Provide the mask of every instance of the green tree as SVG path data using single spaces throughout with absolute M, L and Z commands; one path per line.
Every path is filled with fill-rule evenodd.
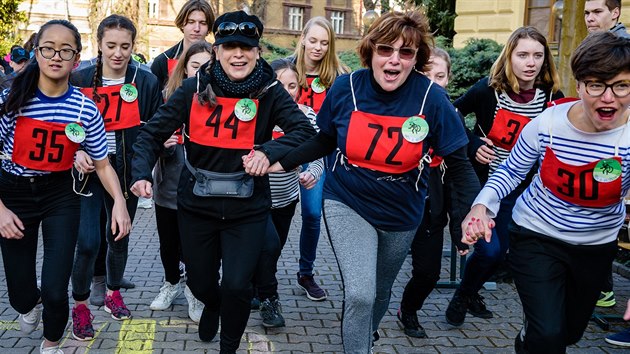
M 8 53 L 12 45 L 21 44 L 21 39 L 18 35 L 17 30 L 17 23 L 26 21 L 27 19 L 25 13 L 17 10 L 21 0 L 0 0 L 0 53 Z

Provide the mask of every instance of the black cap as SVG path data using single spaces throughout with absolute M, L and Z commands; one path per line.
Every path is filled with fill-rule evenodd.
M 10 58 L 12 62 L 19 63 L 29 59 L 29 55 L 24 48 L 18 46 L 14 48 L 13 48 L 11 52 Z
M 215 39 L 214 45 L 218 45 L 229 42 L 236 42 L 244 44 L 251 47 L 259 47 L 259 39 L 263 32 L 264 26 L 257 16 L 253 15 L 249 15 L 243 11 L 237 11 L 225 13 L 217 18 L 213 26 L 213 31 Z M 222 36 L 218 33 L 217 34 L 219 26 L 223 23 L 227 23 L 230 22 L 234 23 L 237 25 L 244 22 L 249 22 L 254 24 L 258 31 L 257 35 L 251 36 L 244 35 L 237 29 L 233 34 Z

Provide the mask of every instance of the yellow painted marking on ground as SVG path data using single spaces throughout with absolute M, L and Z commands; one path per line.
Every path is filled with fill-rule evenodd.
M 0 330 L 6 331 L 7 330 L 20 330 L 19 323 L 18 321 L 0 321 Z
M 137 320 L 132 319 L 123 321 L 119 333 L 118 343 L 115 352 L 121 354 L 151 354 L 153 351 L 152 347 L 155 335 L 156 325 L 156 321 L 154 320 L 139 319 Z
M 107 327 L 109 323 L 106 322 L 97 327 L 95 323 L 93 325 L 95 328 L 94 339 L 96 339 L 103 330 Z M 82 341 L 76 341 L 79 343 L 86 343 L 88 344 L 84 347 L 78 347 L 84 349 L 83 354 L 87 354 L 92 348 L 93 343 L 94 345 L 94 340 L 90 340 L 92 341 L 80 342 Z M 74 339 L 71 334 L 72 329 L 70 326 L 70 330 L 60 343 L 60 348 L 63 348 L 64 344 L 68 339 L 70 340 L 74 340 Z M 81 351 L 77 351 L 78 354 Z

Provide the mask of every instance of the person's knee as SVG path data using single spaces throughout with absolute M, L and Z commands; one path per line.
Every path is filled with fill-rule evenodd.
M 349 291 L 346 289 L 345 299 L 347 306 L 355 311 L 372 311 L 374 304 L 375 298 L 375 294 L 367 291 L 361 291 L 361 289 L 358 291 Z

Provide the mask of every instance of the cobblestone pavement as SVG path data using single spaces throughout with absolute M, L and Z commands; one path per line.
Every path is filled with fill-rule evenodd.
M 80 342 L 72 339 L 70 323 L 61 345 L 65 353 L 218 353 L 218 340 L 206 344 L 198 340 L 197 325 L 188 319 L 186 300 L 182 294 L 167 311 L 151 311 L 149 306 L 163 282 L 163 272 L 158 253 L 159 242 L 155 227 L 153 210 L 139 209 L 130 242 L 130 254 L 125 276 L 136 284 L 136 288 L 124 291 L 123 296 L 133 315 L 133 319 L 120 322 L 112 320 L 101 308 L 92 307 L 96 337 L 92 342 Z M 316 269 L 316 279 L 328 293 L 328 299 L 322 302 L 309 301 L 296 286 L 296 272 L 298 268 L 299 214 L 298 210 L 278 268 L 279 291 L 287 326 L 279 329 L 264 329 L 258 312 L 252 313 L 238 353 L 342 353 L 340 334 L 342 292 L 341 281 L 331 249 L 325 235 L 320 239 Z M 520 328 L 521 318 L 520 304 L 513 285 L 499 283 L 496 290 L 482 290 L 487 306 L 494 312 L 494 319 L 486 320 L 468 316 L 464 325 L 456 329 L 445 322 L 444 312 L 454 290 L 445 288 L 435 289 L 419 314 L 420 321 L 427 331 L 430 339 L 413 339 L 405 336 L 395 316 L 404 287 L 411 271 L 409 256 L 393 288 L 390 309 L 380 325 L 381 338 L 373 350 L 378 353 L 513 353 L 513 338 Z M 0 272 L 0 353 L 37 353 L 42 337 L 42 326 L 26 337 L 18 330 L 17 313 L 9 304 L 3 268 Z M 581 341 L 569 349 L 568 353 L 620 353 L 629 351 L 606 344 L 603 337 L 608 333 L 591 323 Z M 615 274 L 615 288 L 618 304 L 605 313 L 621 313 L 630 294 L 630 281 Z M 443 259 L 443 277 L 448 278 L 448 258 Z M 621 330 L 625 324 L 615 322 L 610 330 Z

